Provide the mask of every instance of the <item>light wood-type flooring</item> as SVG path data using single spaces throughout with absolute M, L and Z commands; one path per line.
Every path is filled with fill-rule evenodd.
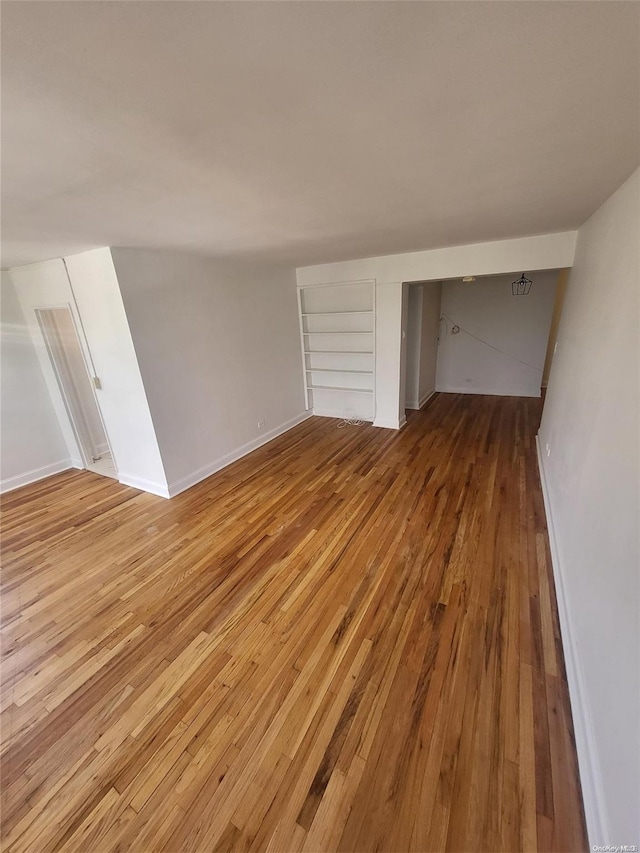
M 169 502 L 88 472 L 69 471 L 8 494 L 3 501 L 2 848 L 6 853 L 54 851 L 367 851 L 586 851 L 587 847 L 535 445 L 541 400 L 439 394 L 398 433 L 366 426 L 339 429 L 332 419 L 313 418 Z

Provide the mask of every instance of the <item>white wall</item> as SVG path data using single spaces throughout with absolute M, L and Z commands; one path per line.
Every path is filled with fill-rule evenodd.
M 440 282 L 429 282 L 422 286 L 423 295 L 422 306 L 421 341 L 419 387 L 418 403 L 421 407 L 436 390 L 436 375 L 438 352 L 438 339 L 440 330 L 441 300 L 442 286 Z
M 168 496 L 166 480 L 141 377 L 109 249 L 105 248 L 70 256 L 65 259 L 73 288 L 73 292 L 62 259 L 11 269 L 11 276 L 23 310 L 73 463 L 82 468 L 82 461 L 44 344 L 34 308 L 68 306 L 72 312 L 88 364 L 93 363 L 102 386 L 96 393 L 117 469 L 120 482 L 164 496 Z
M 374 425 L 399 429 L 404 418 L 404 395 L 401 388 L 404 376 L 402 325 L 403 283 L 458 278 L 468 275 L 493 275 L 570 267 L 573 261 L 577 231 L 546 235 L 349 261 L 298 268 L 297 281 L 299 286 L 333 282 L 340 283 L 373 279 L 376 283 L 376 414 Z
M 8 272 L 1 273 L 1 393 L 0 426 L 1 430 L 0 461 L 1 491 L 7 491 L 70 467 L 71 460 L 25 319 Z
M 374 426 L 398 430 L 406 421 L 403 383 L 404 379 L 404 357 L 406 353 L 406 339 L 401 334 L 407 330 L 402 321 L 406 319 L 406 301 L 403 297 L 403 292 L 408 287 L 401 282 L 376 283 L 376 371 L 375 375 L 376 391 L 376 408 Z
M 297 279 L 300 286 L 330 282 L 343 282 L 367 279 L 373 279 L 379 282 L 422 282 L 464 277 L 468 275 L 488 275 L 529 270 L 559 269 L 571 266 L 574 255 L 577 231 L 559 233 L 443 248 L 410 253 L 405 253 L 298 268 Z
M 529 295 L 513 296 L 511 286 L 514 275 L 481 278 L 467 284 L 461 280 L 444 282 L 442 286 L 441 312 L 443 316 L 437 366 L 437 390 L 444 392 L 540 397 L 543 370 L 558 276 L 557 271 L 528 273 L 533 282 Z M 461 328 L 458 334 L 451 332 L 454 323 Z
M 408 312 L 408 293 L 411 286 L 407 283 L 403 283 L 402 288 L 401 327 L 401 338 L 400 361 L 401 367 L 398 406 L 398 415 L 400 428 L 406 424 L 406 370 L 407 348 Z
M 428 282 L 423 285 L 409 285 L 408 302 L 406 376 L 406 390 L 405 394 L 406 408 L 419 409 L 436 390 L 436 368 L 438 352 L 438 342 L 441 299 L 441 282 Z
M 405 407 L 411 409 L 418 409 L 420 392 L 420 371 L 423 293 L 422 287 L 418 285 L 408 286 L 407 309 L 406 360 Z
M 70 256 L 65 259 L 94 365 L 101 382 L 101 388 L 97 393 L 110 444 L 114 453 L 119 481 L 167 497 L 167 480 L 143 381 L 110 250 L 106 248 Z
M 114 248 L 113 256 L 172 495 L 184 489 L 305 418 L 295 277 L 293 270 L 261 269 L 178 253 Z
M 574 267 L 570 274 L 540 432 L 540 453 L 548 514 L 551 522 L 556 580 L 588 826 L 591 844 L 637 844 L 640 838 L 640 635 L 640 549 L 639 545 L 640 487 L 639 418 L 640 170 L 636 172 L 580 229 Z
M 555 345 L 557 341 L 558 329 L 570 270 L 566 269 L 559 272 L 552 318 L 550 327 L 542 379 L 542 388 L 548 388 L 548 381 L 555 351 Z

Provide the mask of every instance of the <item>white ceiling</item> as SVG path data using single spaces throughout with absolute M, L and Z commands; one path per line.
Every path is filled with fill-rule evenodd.
M 577 228 L 631 172 L 639 162 L 640 3 L 609 2 L 9 2 L 2 2 L 3 88 L 3 266 L 22 264 L 103 245 L 160 247 L 302 265 Z

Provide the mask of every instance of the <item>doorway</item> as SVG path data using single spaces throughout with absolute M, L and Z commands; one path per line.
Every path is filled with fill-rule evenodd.
M 70 423 L 80 452 L 84 468 L 101 475 L 117 479 L 117 472 L 100 409 L 95 395 L 94 382 L 88 368 L 73 317 L 69 306 L 35 309 L 36 314 Z

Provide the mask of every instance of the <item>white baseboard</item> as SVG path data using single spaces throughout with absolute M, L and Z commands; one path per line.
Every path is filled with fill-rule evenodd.
M 597 750 L 581 662 L 571 620 L 569 607 L 563 578 L 564 574 L 560 543 L 555 531 L 553 513 L 544 465 L 544 459 L 539 434 L 536 438 L 538 463 L 549 537 L 564 655 L 571 705 L 587 830 L 591 846 L 609 844 L 611 839 Z
M 434 388 L 428 392 L 420 399 L 419 404 L 420 410 L 426 404 L 431 397 L 435 395 L 436 389 Z
M 124 473 L 118 471 L 118 482 L 124 485 L 153 494 L 160 497 L 167 498 L 171 497 L 168 487 L 166 485 L 153 482 L 148 480 Z
M 73 462 L 71 459 L 67 458 L 36 469 L 31 470 L 15 476 L 0 480 L 0 493 L 5 493 L 26 485 L 33 483 L 45 478 L 77 466 Z
M 348 413 L 343 409 L 334 409 L 323 407 L 314 407 L 312 411 L 314 416 L 323 417 L 344 419 L 345 418 L 357 418 L 364 421 L 372 422 L 372 415 L 367 416 L 355 414 L 351 411 Z
M 468 394 L 473 395 L 500 396 L 505 396 L 528 397 L 534 398 L 542 396 L 540 392 L 534 395 L 523 393 L 519 391 L 505 391 L 504 389 L 480 388 L 475 387 L 471 388 L 468 386 L 463 387 L 447 386 L 439 386 L 436 387 L 436 391 L 442 393 Z
M 421 398 L 416 402 L 406 403 L 405 408 L 412 410 L 420 410 L 432 396 L 437 392 L 435 388 L 428 392 Z
M 263 435 L 243 445 L 203 467 L 198 469 L 189 475 L 169 484 L 167 497 L 173 497 L 255 450 L 304 421 L 312 416 L 312 412 L 306 411 L 301 414 L 271 430 Z

